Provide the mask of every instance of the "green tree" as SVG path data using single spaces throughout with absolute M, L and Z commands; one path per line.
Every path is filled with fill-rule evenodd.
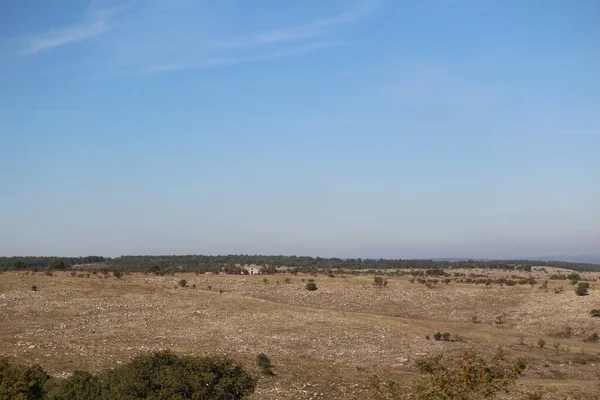
M 48 264 L 48 268 L 54 270 L 64 270 L 68 268 L 69 267 L 62 259 L 58 258 L 53 258 Z
M 21 270 L 26 268 L 26 264 L 21 260 L 15 260 L 12 265 L 12 268 L 15 270 Z

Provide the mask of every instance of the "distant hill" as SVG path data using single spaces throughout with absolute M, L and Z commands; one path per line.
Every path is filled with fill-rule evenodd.
M 600 264 L 600 256 L 596 255 L 577 255 L 573 256 L 565 255 L 555 255 L 551 256 L 546 256 L 530 258 L 533 260 L 552 261 L 560 261 L 580 263 L 595 264 Z
M 543 256 L 522 258 L 518 257 L 498 259 L 480 258 L 434 258 L 433 261 L 446 262 L 458 262 L 473 261 L 482 262 L 499 261 L 522 260 L 532 261 L 561 262 L 581 263 L 588 264 L 600 264 L 600 256 L 596 255 L 552 255 L 550 256 Z

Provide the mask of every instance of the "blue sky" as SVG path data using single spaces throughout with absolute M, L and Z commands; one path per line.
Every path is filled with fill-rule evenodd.
M 288 254 L 354 257 L 513 257 L 600 252 L 600 2 L 593 0 L 414 1 L 370 0 L 255 0 L 90 0 L 36 1 L 0 1 L 0 255 L 249 254 Z

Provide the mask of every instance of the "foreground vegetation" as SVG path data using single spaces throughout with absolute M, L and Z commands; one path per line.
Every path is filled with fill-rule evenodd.
M 0 400 L 106 400 L 123 399 L 174 400 L 183 399 L 206 400 L 235 400 L 245 398 L 255 390 L 256 381 L 249 373 L 229 359 L 214 357 L 179 357 L 167 351 L 135 358 L 128 364 L 105 370 L 95 375 L 88 372 L 76 371 L 67 379 L 53 379 L 39 366 L 13 365 L 4 359 L 0 359 Z
M 130 400 L 235 400 L 244 399 L 254 392 L 257 380 L 241 367 L 229 359 L 214 357 L 179 357 L 168 351 L 135 357 L 130 363 L 94 374 L 77 370 L 67 379 L 56 379 L 51 377 L 38 365 L 33 366 L 13 365 L 5 359 L 0 359 L 0 400 L 111 400 L 115 399 Z M 519 377 L 525 368 L 525 362 L 519 359 L 511 362 L 505 360 L 503 351 L 499 348 L 496 355 L 489 361 L 473 353 L 466 353 L 457 357 L 434 356 L 417 361 L 417 367 L 425 376 L 405 389 L 396 381 L 381 382 L 377 376 L 371 378 L 371 399 L 376 400 L 437 400 L 442 399 L 465 400 L 493 399 L 500 390 L 508 391 L 508 387 Z M 264 375 L 275 376 L 267 354 L 262 353 L 257 356 L 257 363 L 261 368 Z

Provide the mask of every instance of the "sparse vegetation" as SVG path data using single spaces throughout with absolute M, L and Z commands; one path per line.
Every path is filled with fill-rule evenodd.
M 256 360 L 257 364 L 261 369 L 262 373 L 266 375 L 275 375 L 273 368 L 274 368 L 268 356 L 264 353 L 259 353 L 257 356 Z
M 587 282 L 579 282 L 576 287 L 575 292 L 578 296 L 584 296 L 589 294 L 588 292 L 590 284 Z
M 83 273 L 77 266 L 46 278 L 44 269 L 36 274 L 31 270 L 9 271 L 0 276 L 2 315 L 0 352 L 26 363 L 39 361 L 52 375 L 68 373 L 76 366 L 93 371 L 108 367 L 120 367 L 117 361 L 126 362 L 139 351 L 154 352 L 167 347 L 202 354 L 232 354 L 235 359 L 251 367 L 258 377 L 262 370 L 255 355 L 262 351 L 282 357 L 276 378 L 265 378 L 252 398 L 271 400 L 286 398 L 365 398 L 368 389 L 365 377 L 375 372 L 386 382 L 395 378 L 402 395 L 416 394 L 412 382 L 414 370 L 410 363 L 399 361 L 443 353 L 445 358 L 455 357 L 468 347 L 482 356 L 497 344 L 506 345 L 511 358 L 518 354 L 531 360 L 534 372 L 525 378 L 518 392 L 501 398 L 522 400 L 526 392 L 544 391 L 549 400 L 577 397 L 575 380 L 588 386 L 596 378 L 591 365 L 597 363 L 596 325 L 591 311 L 596 294 L 578 300 L 572 293 L 561 296 L 547 295 L 519 284 L 529 273 L 494 271 L 452 271 L 452 276 L 440 280 L 422 270 L 412 270 L 418 278 L 435 285 L 451 278 L 448 284 L 429 291 L 409 283 L 411 271 L 375 270 L 365 277 L 366 271 L 334 271 L 335 278 L 319 284 L 322 294 L 305 293 L 307 283 L 315 283 L 312 275 L 299 271 L 295 280 L 290 269 L 281 269 L 282 276 L 272 279 L 272 285 L 263 285 L 262 277 L 176 272 L 177 279 L 163 268 L 158 275 L 152 272 L 129 273 L 121 283 L 112 279 L 113 265 L 92 271 L 89 279 L 71 278 L 71 271 L 79 278 Z M 74 374 L 70 386 L 96 388 L 95 382 L 103 373 L 83 373 Z M 213 292 L 172 289 L 182 280 L 187 280 L 186 287 L 215 288 Z M 48 394 L 57 393 L 60 379 L 50 379 L 44 387 Z M 94 341 L 82 343 L 83 351 L 71 350 L 88 331 Z M 390 282 L 385 290 L 375 289 L 375 275 Z M 536 343 L 540 337 L 561 338 L 549 340 L 542 352 Z M 77 310 L 71 306 L 69 293 L 77 293 Z M 549 291 L 567 283 L 549 280 Z M 504 279 L 514 281 L 515 287 L 499 287 Z M 546 282 L 536 268 L 534 277 L 540 282 Z M 554 392 L 548 389 L 558 380 L 561 386 Z M 331 273 L 330 268 L 315 272 L 320 276 Z M 584 280 L 594 281 L 596 274 L 586 274 Z M 38 294 L 29 290 L 33 283 L 38 286 Z M 599 388 L 588 391 L 598 397 Z M 103 399 L 91 391 L 90 398 Z M 292 285 L 283 285 L 288 276 Z M 470 287 L 460 280 L 470 279 Z M 224 291 L 232 295 L 214 296 Z M 23 322 L 16 315 L 27 315 Z M 496 326 L 497 317 L 505 322 Z
M 375 276 L 374 279 L 373 285 L 379 287 L 384 287 L 388 285 L 388 280 L 380 276 Z
M 316 284 L 313 279 L 309 279 L 305 286 L 306 290 L 311 291 L 316 291 L 318 288 Z

